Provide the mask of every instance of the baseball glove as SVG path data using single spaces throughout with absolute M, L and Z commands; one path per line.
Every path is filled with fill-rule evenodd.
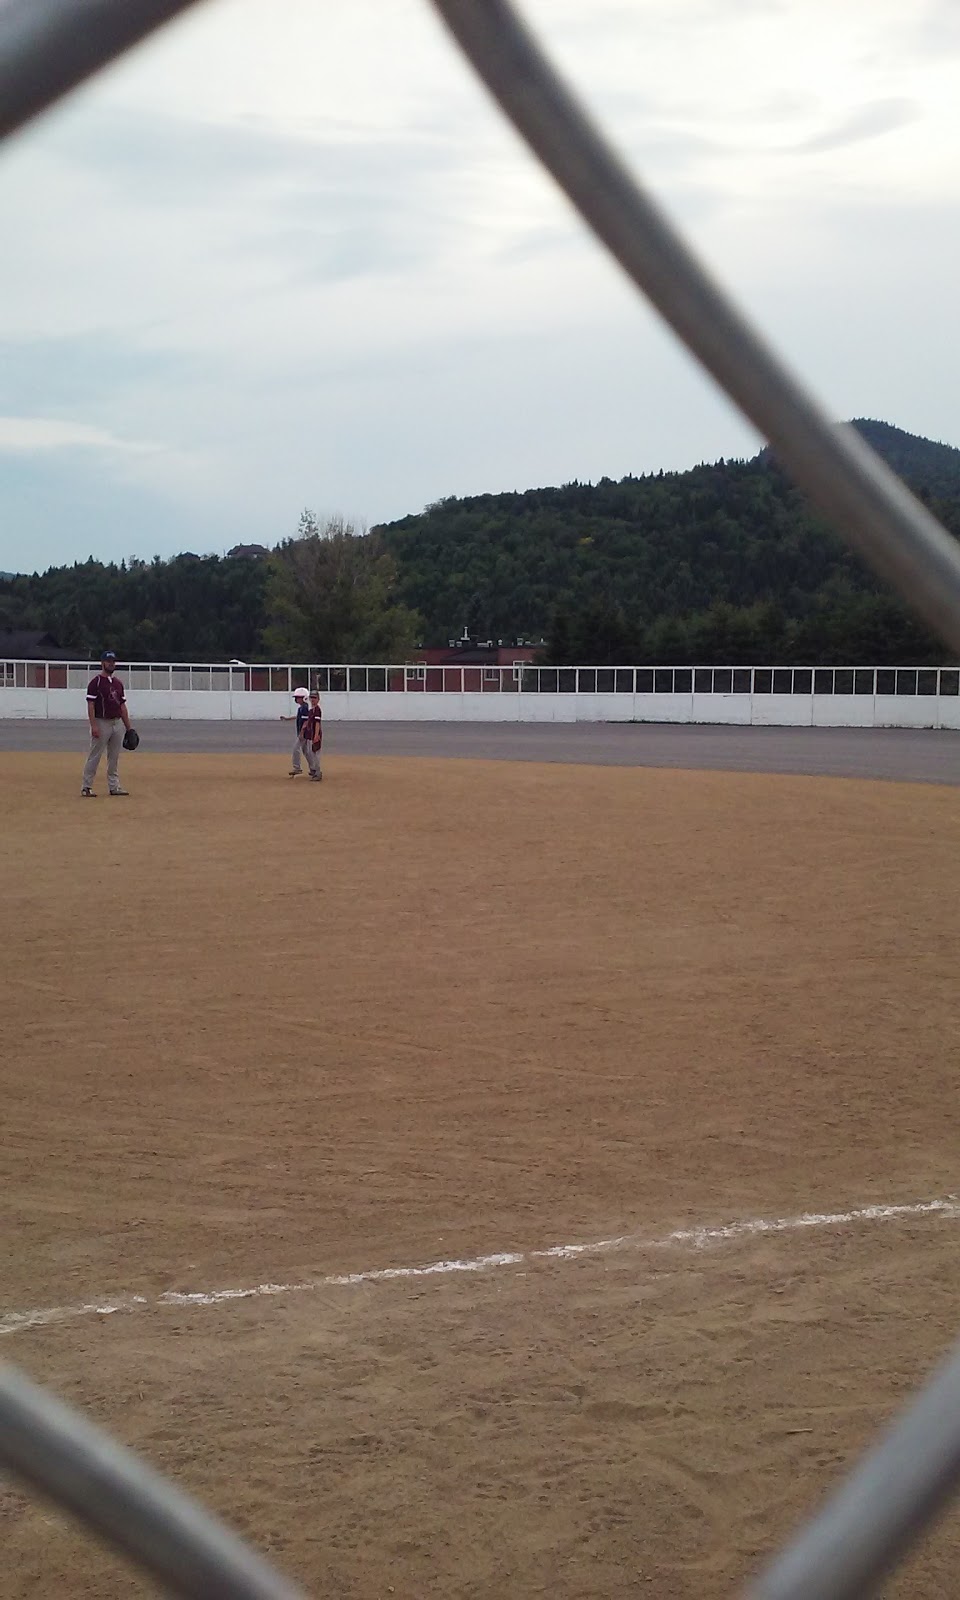
M 133 751 L 138 748 L 140 741 L 139 735 L 134 728 L 130 727 L 126 731 L 123 738 L 123 748 L 129 751 Z

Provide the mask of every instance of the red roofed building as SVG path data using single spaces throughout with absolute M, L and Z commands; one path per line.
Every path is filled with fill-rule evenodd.
M 503 690 L 516 690 L 519 686 L 519 672 L 503 672 L 501 668 L 520 668 L 533 663 L 545 646 L 545 641 L 491 639 L 485 640 L 473 639 L 465 629 L 460 639 L 449 639 L 447 646 L 427 647 L 416 650 L 406 668 L 406 690 L 434 692 L 499 692 Z M 392 683 L 390 687 L 401 688 L 400 683 Z

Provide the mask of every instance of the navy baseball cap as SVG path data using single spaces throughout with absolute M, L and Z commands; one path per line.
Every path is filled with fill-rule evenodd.
M 116 653 L 111 650 L 108 650 L 101 653 L 100 661 L 113 660 L 117 660 Z

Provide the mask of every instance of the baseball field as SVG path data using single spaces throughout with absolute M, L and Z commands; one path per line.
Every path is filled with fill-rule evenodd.
M 287 779 L 281 754 L 137 752 L 121 769 L 130 798 L 79 801 L 79 751 L 0 753 L 3 942 L 0 1353 L 101 1422 L 260 1545 L 312 1595 L 402 1599 L 726 1597 L 765 1560 L 941 1355 L 957 1331 L 960 790 L 946 785 L 753 773 L 339 753 L 333 730 L 322 786 Z M 57 1511 L 10 1484 L 0 1486 L 0 1597 L 117 1597 L 154 1592 Z M 887 1590 L 903 1600 L 954 1593 L 960 1521 L 953 1513 Z

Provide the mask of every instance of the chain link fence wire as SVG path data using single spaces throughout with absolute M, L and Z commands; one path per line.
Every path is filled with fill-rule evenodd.
M 165 22 L 189 8 L 195 0 L 0 0 L 0 140 L 12 133 Z
M 164 1583 L 170 1591 L 194 1600 L 304 1600 L 303 1596 L 232 1532 L 123 1446 L 39 1388 L 10 1366 L 0 1367 L 0 1459 L 28 1483 L 46 1492 Z
M 748 320 L 716 284 L 653 201 L 644 192 L 550 64 L 508 0 L 431 0 L 495 99 L 601 241 L 692 352 L 772 445 L 780 461 L 847 539 L 932 627 L 960 654 L 960 550 L 947 532 L 853 430 L 834 423 L 766 344 Z
M 509 0 L 429 0 L 495 99 L 595 233 L 695 356 L 768 440 L 785 468 L 876 570 L 960 656 L 960 553 L 955 542 L 854 431 L 833 422 L 709 275 L 650 197 L 645 194 L 545 57 Z M 180 1595 L 215 1600 L 294 1600 L 299 1593 L 222 1525 L 134 1456 L 8 1367 L 0 1370 L 0 1462 L 78 1515 Z M 747 1600 L 857 1600 L 871 1593 L 960 1482 L 960 1346 L 813 1520 L 748 1591 Z M 5 137 L 195 0 L 0 0 L 0 138 Z

